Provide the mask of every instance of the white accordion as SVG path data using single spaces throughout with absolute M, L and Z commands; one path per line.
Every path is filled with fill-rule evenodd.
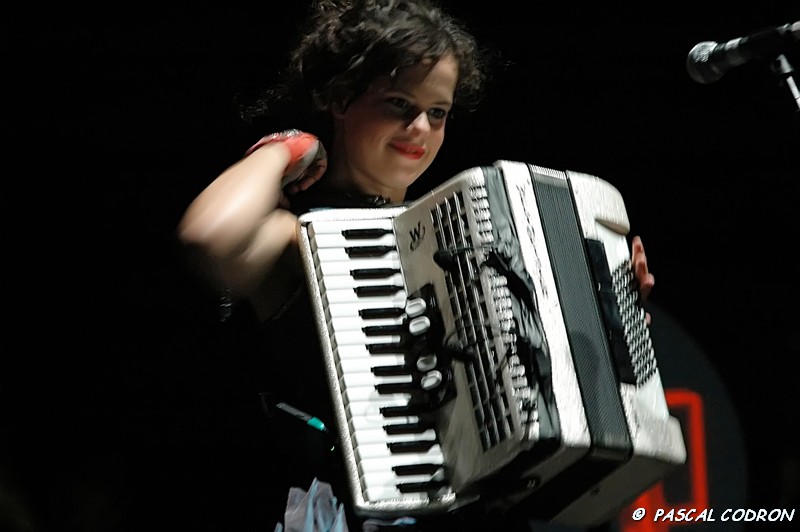
M 417 200 L 397 207 L 319 210 L 300 216 L 300 246 L 336 415 L 336 424 L 356 512 L 364 516 L 417 515 L 448 512 L 474 503 L 526 512 L 531 518 L 573 525 L 594 525 L 613 519 L 621 509 L 687 459 L 680 423 L 669 414 L 651 339 L 630 263 L 627 214 L 619 190 L 595 176 L 569 171 L 557 171 L 519 162 L 501 161 L 463 171 Z

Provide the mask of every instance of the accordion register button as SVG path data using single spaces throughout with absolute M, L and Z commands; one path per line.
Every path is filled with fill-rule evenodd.
M 409 333 L 415 336 L 417 336 L 426 332 L 430 329 L 430 320 L 425 316 L 420 316 L 411 320 L 408 325 Z
M 436 370 L 432 370 L 423 376 L 420 382 L 420 386 L 425 390 L 432 390 L 439 386 L 443 382 L 443 377 L 440 371 Z
M 425 312 L 427 305 L 424 299 L 420 298 L 414 298 L 408 300 L 406 304 L 406 313 L 410 318 L 414 318 L 421 315 Z
M 416 366 L 419 371 L 426 372 L 433 370 L 436 366 L 437 362 L 437 356 L 434 354 L 421 355 L 417 360 Z

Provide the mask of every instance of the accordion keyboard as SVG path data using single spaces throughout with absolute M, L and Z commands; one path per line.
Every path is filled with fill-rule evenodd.
M 392 227 L 392 220 L 388 218 L 319 221 L 308 224 L 315 267 L 320 307 L 324 317 L 325 342 L 329 343 L 329 376 L 336 376 L 332 384 L 342 399 L 338 403 L 340 432 L 345 444 L 345 456 L 351 475 L 351 484 L 362 504 L 374 509 L 384 504 L 417 507 L 428 502 L 430 493 L 448 490 L 443 468 L 443 457 L 433 424 L 426 415 L 428 399 L 444 381 L 433 360 L 412 352 L 415 340 L 424 337 L 431 326 L 424 300 L 407 295 Z

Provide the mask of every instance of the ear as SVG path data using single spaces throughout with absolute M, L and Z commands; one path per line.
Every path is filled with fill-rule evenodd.
M 349 102 L 345 99 L 342 98 L 334 102 L 331 106 L 330 110 L 332 115 L 334 119 L 342 119 L 348 107 Z

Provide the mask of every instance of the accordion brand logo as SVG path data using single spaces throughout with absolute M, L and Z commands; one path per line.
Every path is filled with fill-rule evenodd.
M 417 249 L 422 242 L 425 236 L 425 227 L 420 220 L 414 228 L 409 231 L 409 235 L 411 240 L 410 245 L 410 250 L 413 251 Z

